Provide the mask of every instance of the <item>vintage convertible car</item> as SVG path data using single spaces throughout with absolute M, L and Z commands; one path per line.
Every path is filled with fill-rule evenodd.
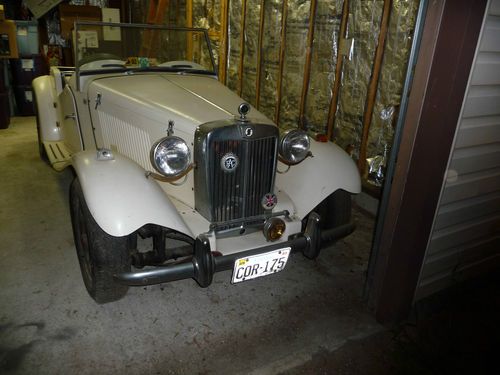
M 70 188 L 70 205 L 75 244 L 85 285 L 91 297 L 100 304 L 124 297 L 129 287 L 192 278 L 203 288 L 211 283 L 215 272 L 233 269 L 232 282 L 236 283 L 284 270 L 290 252 L 300 251 L 308 258 L 316 258 L 322 245 L 347 235 L 355 229 L 350 219 L 351 193 L 360 192 L 360 178 L 352 159 L 335 144 L 312 141 L 304 131 L 296 129 L 282 130 L 218 81 L 207 32 L 203 29 L 81 22 L 74 25 L 75 68 L 52 68 L 50 75 L 37 78 L 33 83 L 36 102 L 40 153 L 57 171 L 71 166 L 76 176 Z

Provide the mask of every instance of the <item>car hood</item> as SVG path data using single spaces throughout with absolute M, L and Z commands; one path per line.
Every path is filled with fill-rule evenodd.
M 232 118 L 238 114 L 238 106 L 243 100 L 211 76 L 164 73 L 150 73 L 123 76 L 102 77 L 94 80 L 90 85 L 88 93 L 90 102 L 94 100 L 94 96 L 101 95 L 101 110 L 106 111 L 106 104 L 114 104 L 132 110 L 136 113 L 165 123 L 165 116 L 189 125 L 197 126 L 203 123 L 212 121 Z M 254 121 L 264 123 L 272 123 L 269 119 L 254 109 L 249 114 Z

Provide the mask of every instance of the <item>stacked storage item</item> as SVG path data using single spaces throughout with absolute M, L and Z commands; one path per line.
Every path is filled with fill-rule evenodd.
M 37 77 L 46 74 L 48 70 L 46 64 L 45 59 L 40 55 L 26 55 L 22 54 L 19 59 L 11 60 L 11 68 L 14 86 L 13 88 L 19 115 L 26 116 L 35 115 L 34 108 L 32 86 L 32 80 Z
M 33 93 L 31 84 L 33 79 L 37 77 L 48 73 L 48 69 L 44 58 L 39 54 L 38 29 L 36 21 L 16 21 L 17 29 L 17 40 L 19 52 L 19 59 L 11 59 L 11 68 L 14 86 L 13 88 L 17 106 L 18 114 L 22 116 L 30 116 L 35 114 Z
M 9 98 L 7 89 L 6 80 L 5 61 L 0 58 L 0 129 L 5 129 L 9 126 L 10 122 L 10 117 Z

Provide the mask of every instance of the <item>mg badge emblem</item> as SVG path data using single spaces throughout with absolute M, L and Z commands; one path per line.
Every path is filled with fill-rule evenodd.
M 276 205 L 278 200 L 276 195 L 272 193 L 268 193 L 264 195 L 261 201 L 262 207 L 267 210 L 273 209 Z
M 221 167 L 224 171 L 229 172 L 233 172 L 237 167 L 239 163 L 237 156 L 231 153 L 227 153 L 229 154 L 224 155 L 221 160 Z
M 245 128 L 244 132 L 246 137 L 250 138 L 251 136 L 252 138 L 253 133 L 253 129 L 250 127 L 246 127 L 248 128 Z

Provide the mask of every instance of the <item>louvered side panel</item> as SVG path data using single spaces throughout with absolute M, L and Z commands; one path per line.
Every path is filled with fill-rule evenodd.
M 99 119 L 102 131 L 104 146 L 112 149 L 117 148 L 118 152 L 130 158 L 140 165 L 146 170 L 152 170 L 151 164 L 149 158 L 149 154 L 151 146 L 151 142 L 148 133 L 134 126 L 104 112 L 98 111 Z
M 450 159 L 448 171 L 444 184 L 432 234 L 428 245 L 415 296 L 415 301 L 428 296 L 457 282 L 496 268 L 500 268 L 500 11 L 500 0 L 492 0 L 483 27 L 482 35 L 472 69 L 461 116 L 458 123 L 454 146 Z

